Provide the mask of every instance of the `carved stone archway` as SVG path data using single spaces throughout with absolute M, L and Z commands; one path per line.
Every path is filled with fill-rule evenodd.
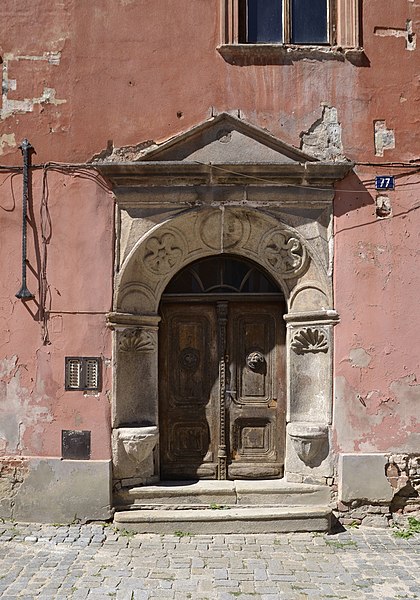
M 117 273 L 115 278 L 114 311 L 108 315 L 109 325 L 114 329 L 112 414 L 114 477 L 117 489 L 159 481 L 158 348 L 159 304 L 163 291 L 173 276 L 189 263 L 209 256 L 232 254 L 255 262 L 268 272 L 283 291 L 287 304 L 287 427 L 285 474 L 290 481 L 317 481 L 325 484 L 332 475 L 332 459 L 329 442 L 332 407 L 332 329 L 338 318 L 333 306 L 330 245 L 333 190 L 333 183 L 344 176 L 352 166 L 348 163 L 336 164 L 318 162 L 264 132 L 227 115 L 222 115 L 149 152 L 137 163 L 102 165 L 101 170 L 112 182 L 117 200 Z
M 224 253 L 234 254 L 254 261 L 267 271 L 283 290 L 289 308 L 285 317 L 288 329 L 287 344 L 288 399 L 287 414 L 289 437 L 286 453 L 286 474 L 292 477 L 320 471 L 322 477 L 328 477 L 330 468 L 325 464 L 328 429 L 331 419 L 331 389 L 332 327 L 337 318 L 331 303 L 331 283 L 323 263 L 316 250 L 298 231 L 263 212 L 237 207 L 219 207 L 188 211 L 153 228 L 137 242 L 126 259 L 116 289 L 116 311 L 108 316 L 115 330 L 114 360 L 115 364 L 113 415 L 115 477 L 126 484 L 151 483 L 159 479 L 159 470 L 155 449 L 158 443 L 158 322 L 158 309 L 161 296 L 170 279 L 186 265 L 201 258 Z

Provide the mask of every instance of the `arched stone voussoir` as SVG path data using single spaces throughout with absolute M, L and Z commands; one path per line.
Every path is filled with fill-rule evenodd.
M 288 302 L 294 295 L 294 288 L 305 289 L 305 301 L 308 309 L 319 307 L 321 295 L 323 304 L 329 304 L 330 294 L 326 267 L 316 254 L 311 244 L 295 229 L 281 222 L 273 216 L 257 210 L 244 207 L 218 206 L 193 210 L 168 220 L 154 227 L 138 240 L 123 265 L 116 290 L 116 310 L 141 314 L 157 314 L 162 292 L 174 275 L 191 262 L 210 256 L 221 254 L 231 254 L 251 259 L 265 269 L 282 289 Z

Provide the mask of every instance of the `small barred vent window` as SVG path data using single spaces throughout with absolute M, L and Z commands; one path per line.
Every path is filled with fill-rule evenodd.
M 66 387 L 69 389 L 80 389 L 81 369 L 81 361 L 78 359 L 68 359 L 68 369 Z
M 65 390 L 83 390 L 100 391 L 101 376 L 100 368 L 101 362 L 100 358 L 92 357 L 66 357 L 65 362 Z
M 97 359 L 86 359 L 86 381 L 87 389 L 98 389 L 98 385 L 99 377 L 98 378 L 99 370 L 99 365 Z

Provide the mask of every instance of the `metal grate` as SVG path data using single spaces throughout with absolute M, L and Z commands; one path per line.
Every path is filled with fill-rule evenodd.
M 86 379 L 86 385 L 87 389 L 98 389 L 99 373 L 99 365 L 97 359 L 86 359 L 86 367 L 85 371 Z
M 68 380 L 65 385 L 70 389 L 80 389 L 81 371 L 81 361 L 77 359 L 71 359 L 68 363 Z
M 84 390 L 99 391 L 101 384 L 101 359 L 97 357 L 66 357 L 65 362 L 65 390 Z

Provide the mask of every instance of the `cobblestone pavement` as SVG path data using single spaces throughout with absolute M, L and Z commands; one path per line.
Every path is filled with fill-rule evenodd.
M 201 535 L 191 536 L 184 532 L 168 535 L 117 533 L 113 527 L 100 524 L 61 526 L 0 523 L 0 597 L 4 599 L 96 599 L 139 600 L 160 599 L 241 600 L 366 599 L 384 600 L 402 598 L 420 598 L 420 534 L 404 540 L 396 537 L 392 531 L 366 528 L 330 535 L 308 533 L 240 535 Z

